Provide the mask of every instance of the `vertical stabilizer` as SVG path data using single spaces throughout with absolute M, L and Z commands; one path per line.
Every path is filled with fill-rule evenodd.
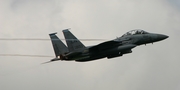
M 84 50 L 86 47 L 73 35 L 68 29 L 64 29 L 66 30 L 63 30 L 64 38 L 65 36 L 66 41 L 69 51 L 77 51 Z
M 55 34 L 56 34 L 58 33 L 53 33 L 48 35 L 50 36 L 53 47 L 56 57 L 61 55 L 62 54 L 67 53 L 68 52 L 68 48 L 67 47 Z

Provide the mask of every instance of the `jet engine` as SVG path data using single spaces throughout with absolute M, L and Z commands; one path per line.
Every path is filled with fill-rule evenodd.
M 108 59 L 118 57 L 124 55 L 122 54 L 116 53 L 118 54 L 114 54 L 107 56 Z
M 124 54 L 132 53 L 132 50 L 128 50 L 123 52 L 121 53 Z
M 118 53 L 107 56 L 108 59 L 118 57 L 123 55 L 124 54 L 132 53 L 132 50 L 129 50 L 125 51 Z

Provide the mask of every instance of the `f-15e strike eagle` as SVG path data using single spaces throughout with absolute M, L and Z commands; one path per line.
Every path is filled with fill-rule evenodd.
M 117 57 L 122 56 L 125 54 L 132 53 L 132 49 L 140 45 L 151 43 L 163 40 L 169 37 L 169 36 L 161 34 L 150 33 L 143 30 L 137 29 L 139 30 L 133 30 L 126 33 L 120 37 L 116 38 L 116 39 L 100 43 L 100 44 L 92 46 L 87 47 L 80 42 L 68 29 L 64 29 L 63 32 L 67 45 L 67 46 L 55 35 L 58 33 L 55 33 L 49 34 L 52 43 L 56 58 L 53 59 L 49 62 L 61 60 L 70 61 L 84 62 L 89 61 L 95 60 L 108 57 L 107 58 L 109 59 Z

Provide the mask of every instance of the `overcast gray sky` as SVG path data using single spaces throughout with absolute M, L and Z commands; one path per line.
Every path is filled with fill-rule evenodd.
M 68 28 L 71 28 L 71 32 L 79 38 L 94 39 L 98 38 L 105 39 L 113 39 L 133 29 L 143 29 L 148 32 L 164 34 L 171 36 L 167 39 L 157 43 L 140 46 L 133 49 L 133 53 L 125 55 L 122 57 L 111 59 L 100 59 L 100 60 L 82 63 L 76 62 L 66 62 L 60 61 L 43 65 L 41 63 L 48 61 L 52 58 L 22 57 L 4 57 L 0 56 L 0 90 L 95 90 L 93 89 L 100 90 L 180 90 L 180 49 L 179 51 L 180 42 L 179 38 L 180 32 L 180 4 L 179 0 L 0 0 L 0 38 L 49 38 L 48 34 L 54 32 L 58 32 L 58 37 L 63 38 L 61 30 Z M 54 52 L 50 41 L 0 41 L 0 54 L 16 54 L 45 55 L 54 56 Z M 83 43 L 88 46 L 99 43 L 101 42 L 84 42 Z

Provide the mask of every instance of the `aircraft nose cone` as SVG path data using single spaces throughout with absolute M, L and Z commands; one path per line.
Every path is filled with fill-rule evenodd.
M 163 40 L 169 37 L 169 36 L 161 34 L 158 34 L 158 38 L 159 40 Z

